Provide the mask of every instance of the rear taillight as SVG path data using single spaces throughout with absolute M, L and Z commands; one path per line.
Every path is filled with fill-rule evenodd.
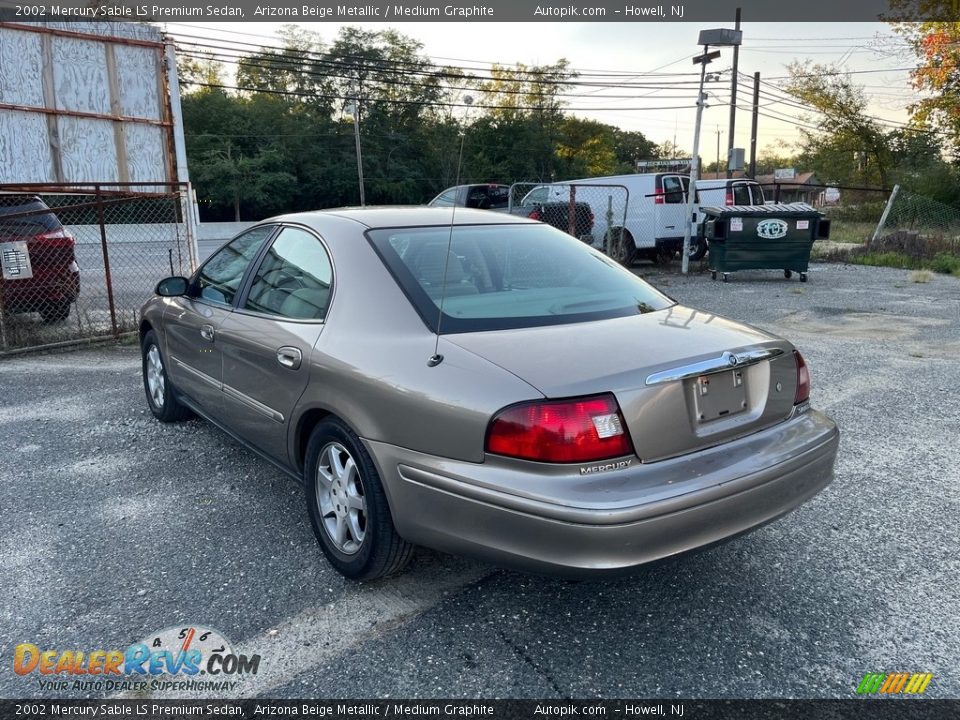
M 657 189 L 654 193 L 654 204 L 665 204 L 665 198 L 664 193 L 662 189 Z
M 35 235 L 34 239 L 48 244 L 52 246 L 66 247 L 74 245 L 74 239 L 71 233 L 64 228 L 58 229 Z
M 797 387 L 795 397 L 795 405 L 808 401 L 811 386 L 809 371 L 802 356 L 798 351 L 794 350 L 794 358 L 796 363 L 797 377 Z
M 535 401 L 512 406 L 500 411 L 492 420 L 487 434 L 486 449 L 488 453 L 543 462 L 560 463 L 590 462 L 619 457 L 633 453 L 632 445 L 616 400 L 612 394 L 563 400 Z
M 540 221 L 542 220 L 542 214 L 539 208 L 535 208 L 529 213 L 528 217 L 533 220 Z
M 727 193 L 725 196 L 725 205 L 728 206 L 733 206 L 734 204 L 734 195 L 731 193 Z

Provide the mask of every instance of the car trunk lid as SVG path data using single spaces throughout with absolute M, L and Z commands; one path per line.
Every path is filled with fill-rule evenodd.
M 786 419 L 792 410 L 797 381 L 795 362 L 790 344 L 761 330 L 680 305 L 656 312 L 588 323 L 449 335 L 448 340 L 515 374 L 550 398 L 576 397 L 608 392 L 615 393 L 639 458 L 645 462 L 681 455 L 757 431 Z

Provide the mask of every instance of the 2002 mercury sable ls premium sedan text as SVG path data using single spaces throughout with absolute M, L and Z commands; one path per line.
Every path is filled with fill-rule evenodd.
M 764 524 L 812 497 L 831 481 L 840 434 L 832 420 L 809 408 L 809 376 L 801 355 L 786 341 L 757 329 L 677 304 L 602 254 L 553 228 L 524 219 L 466 209 L 370 208 L 298 214 L 267 220 L 238 236 L 211 256 L 191 278 L 167 278 L 143 308 L 141 334 L 145 390 L 151 410 L 162 421 L 178 420 L 195 411 L 304 482 L 309 516 L 328 561 L 349 578 L 374 578 L 402 569 L 416 543 L 528 570 L 575 575 L 620 570 L 709 544 Z

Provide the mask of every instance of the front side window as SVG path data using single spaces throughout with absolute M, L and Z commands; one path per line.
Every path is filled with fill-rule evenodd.
M 325 249 L 317 237 L 302 229 L 289 227 L 282 230 L 266 253 L 254 277 L 244 308 L 250 310 L 291 319 L 318 320 L 325 317 L 329 301 L 332 279 L 332 267 Z
M 581 242 L 547 225 L 506 225 L 454 226 L 452 236 L 450 226 L 370 230 L 367 234 L 377 251 L 429 327 L 435 332 L 441 302 L 443 311 L 441 332 L 448 333 L 553 325 L 635 315 L 669 307 L 672 301 L 615 262 Z
M 199 297 L 214 303 L 228 306 L 232 304 L 243 277 L 249 265 L 260 249 L 263 243 L 275 230 L 275 226 L 261 226 L 242 234 L 212 255 L 201 268 L 194 284 L 194 291 Z

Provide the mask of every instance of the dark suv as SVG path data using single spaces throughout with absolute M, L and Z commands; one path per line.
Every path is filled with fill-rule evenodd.
M 38 196 L 10 195 L 0 194 L 0 248 L 5 254 L 3 266 L 6 270 L 0 277 L 0 306 L 7 312 L 39 312 L 46 323 L 64 321 L 69 316 L 71 305 L 80 294 L 79 269 L 75 259 L 75 239 L 45 203 Z M 27 258 L 20 257 L 15 246 L 5 244 L 18 241 L 26 242 Z M 11 277 L 16 272 L 23 272 L 25 276 L 21 278 Z M 28 264 L 31 273 L 25 272 Z

